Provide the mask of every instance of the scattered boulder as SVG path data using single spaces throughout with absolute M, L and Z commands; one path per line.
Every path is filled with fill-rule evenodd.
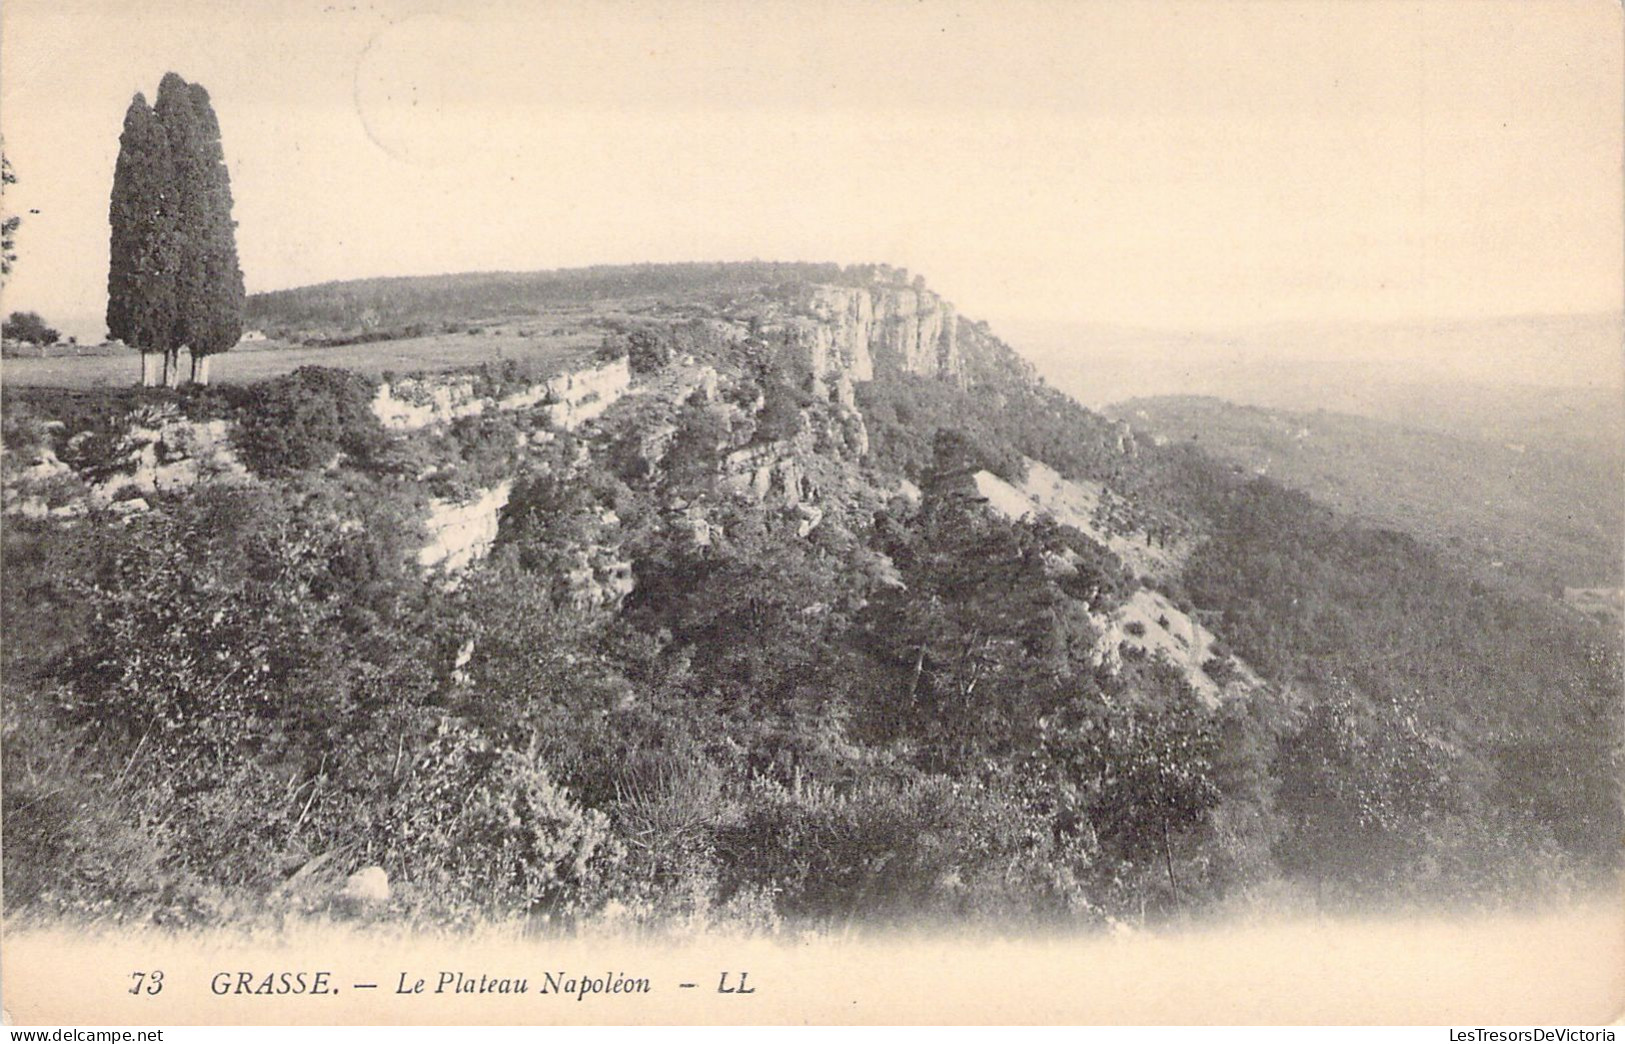
M 387 873 L 379 866 L 369 866 L 350 874 L 340 895 L 345 899 L 362 904 L 387 902 L 391 895 L 390 883 Z

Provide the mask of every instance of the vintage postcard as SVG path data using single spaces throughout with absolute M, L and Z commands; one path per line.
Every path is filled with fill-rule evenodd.
M 1625 648 L 1625 310 L 1622 17 L 1618 2 L 843 1 L 8 1 L 0 15 L 0 111 L 5 183 L 0 435 L 0 666 L 3 1015 L 13 1027 L 810 1024 L 1425 1025 L 1542 1028 L 1543 1040 L 1609 1040 L 1625 1006 Z

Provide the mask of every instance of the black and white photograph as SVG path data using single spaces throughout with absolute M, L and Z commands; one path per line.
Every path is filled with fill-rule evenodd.
M 0 1003 L 9 1026 L 1116 1025 L 1609 1026 L 1625 1014 L 1625 18 L 1614 0 L 875 0 L 267 0 L 7 0 L 0 12 L 0 144 L 4 166 L 0 392 Z

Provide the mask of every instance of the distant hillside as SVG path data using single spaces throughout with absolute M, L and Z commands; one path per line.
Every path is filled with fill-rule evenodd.
M 1527 316 L 1431 323 L 1298 323 L 1223 332 L 1143 329 L 1086 324 L 1000 322 L 1001 329 L 1054 385 L 1094 408 L 1132 398 L 1167 395 L 1209 395 L 1239 403 L 1281 410 L 1331 410 L 1469 438 L 1538 442 L 1549 447 L 1608 456 L 1617 465 L 1625 461 L 1625 321 L 1619 313 Z
M 1619 540 L 1625 529 L 1625 499 L 1617 473 L 1598 460 L 1545 448 L 1533 433 L 1523 442 L 1495 442 L 1451 436 L 1333 412 L 1303 413 L 1238 405 L 1208 397 L 1173 396 L 1129 400 L 1106 411 L 1163 441 L 1189 443 L 1255 474 L 1268 476 L 1343 511 L 1424 537 L 1474 565 L 1491 568 L 1555 594 L 1559 587 L 1616 585 L 1621 574 Z

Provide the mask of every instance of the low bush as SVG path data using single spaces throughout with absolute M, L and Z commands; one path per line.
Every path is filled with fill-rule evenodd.
M 796 793 L 774 784 L 759 784 L 740 825 L 720 831 L 718 845 L 733 889 L 770 889 L 777 891 L 781 914 L 819 919 L 909 920 L 932 916 L 1009 919 L 1080 912 L 1088 908 L 1065 852 L 1057 848 L 1054 832 L 1014 795 L 982 784 L 935 775 L 906 780 L 875 779 L 841 792 L 818 784 Z
M 399 867 L 404 877 L 446 904 L 502 911 L 577 912 L 595 897 L 605 867 L 619 860 L 619 850 L 610 837 L 606 818 L 599 812 L 581 809 L 534 753 L 495 745 L 466 723 L 447 718 L 418 757 L 396 799 L 387 826 L 388 862 Z
M 305 366 L 284 377 L 259 384 L 250 389 L 238 413 L 237 448 L 244 463 L 261 477 L 274 478 L 324 466 L 341 452 L 361 463 L 369 462 L 387 444 L 387 435 L 370 405 L 376 389 L 370 380 L 353 372 L 323 367 Z

